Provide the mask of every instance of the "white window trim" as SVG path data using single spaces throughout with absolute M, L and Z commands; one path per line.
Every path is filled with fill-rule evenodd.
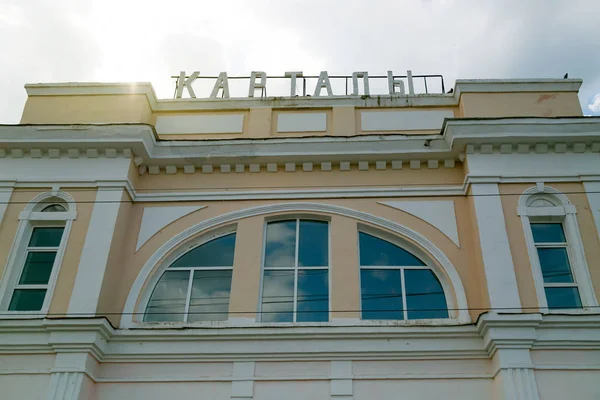
M 331 291 L 332 287 L 332 273 L 331 268 L 332 260 L 331 237 L 331 219 L 327 217 L 319 215 L 303 214 L 292 214 L 290 215 L 284 215 L 268 218 L 264 220 L 261 262 L 261 271 L 256 321 L 261 324 L 266 324 L 275 326 L 282 325 L 293 325 L 300 324 L 304 325 L 329 323 L 332 318 L 332 295 Z M 327 321 L 303 322 L 297 322 L 297 299 L 298 271 L 301 269 L 326 269 L 328 273 L 328 316 Z M 265 270 L 287 270 L 294 271 L 293 322 L 266 322 L 262 321 L 262 304 L 263 296 L 264 276 Z M 269 223 L 281 221 L 291 221 L 296 220 L 295 266 L 292 268 L 273 268 L 265 269 L 267 227 Z M 298 267 L 299 241 L 299 226 L 301 220 L 308 221 L 317 221 L 327 223 L 328 227 L 327 243 L 328 249 L 328 265 L 315 267 Z
M 56 283 L 62 263 L 72 225 L 77 216 L 75 201 L 68 193 L 55 190 L 43 193 L 34 198 L 19 215 L 19 225 L 9 253 L 8 259 L 0 285 L 0 319 L 21 319 L 45 317 L 48 313 Z M 56 248 L 56 256 L 49 279 L 46 293 L 42 307 L 39 311 L 8 311 L 9 304 L 23 269 L 29 241 L 35 227 L 63 227 L 64 229 L 59 246 Z M 58 198 L 64 202 L 69 209 L 65 212 L 43 212 L 37 211 L 40 203 L 52 198 Z
M 361 273 L 362 269 L 383 269 L 400 270 L 403 308 L 403 320 L 392 320 L 401 323 L 410 323 L 416 321 L 432 323 L 445 323 L 448 321 L 456 321 L 459 317 L 459 311 L 452 295 L 452 287 L 451 283 L 447 281 L 445 275 L 440 273 L 440 268 L 438 268 L 422 250 L 408 242 L 401 241 L 398 237 L 361 224 L 359 224 L 359 229 L 357 232 L 357 246 L 359 277 L 359 292 L 360 304 L 359 309 L 361 321 L 390 321 L 388 320 L 362 319 L 362 292 Z M 408 319 L 408 314 L 404 273 L 408 269 L 420 269 L 429 270 L 433 272 L 443 290 L 448 314 L 448 318 L 414 319 Z M 390 243 L 408 252 L 422 261 L 426 265 L 420 266 L 362 266 L 360 262 L 360 234 L 361 232 Z
M 592 284 L 576 214 L 576 208 L 563 193 L 553 188 L 539 184 L 524 191 L 519 200 L 518 214 L 521 218 L 523 228 L 535 285 L 540 311 L 546 313 L 578 313 L 586 312 L 586 308 L 593 310 L 598 304 Z M 536 245 L 534 241 L 531 226 L 532 222 L 561 222 L 567 241 L 567 251 L 574 280 L 578 289 L 583 310 L 579 309 L 549 309 L 545 293 L 545 285 Z M 550 207 L 528 207 L 527 204 L 531 196 L 541 196 L 546 195 L 554 204 L 558 201 L 561 205 Z

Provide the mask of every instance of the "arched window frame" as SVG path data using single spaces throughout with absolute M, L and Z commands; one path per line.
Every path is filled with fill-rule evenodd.
M 155 325 L 165 324 L 160 322 L 144 322 L 144 315 L 154 289 L 165 271 L 178 259 L 190 251 L 211 241 L 237 232 L 237 223 L 212 230 L 203 234 L 196 236 L 181 244 L 163 258 L 157 265 L 150 275 L 142 291 L 133 321 L 134 323 L 142 325 L 150 324 Z M 183 322 L 177 322 L 183 325 L 199 325 L 206 324 L 206 322 Z M 209 322 L 209 324 L 214 324 L 214 322 Z
M 19 225 L 9 253 L 5 270 L 0 285 L 0 310 L 4 318 L 34 318 L 47 315 L 67 245 L 73 221 L 77 218 L 76 204 L 74 199 L 67 193 L 57 190 L 40 194 L 30 201 L 19 215 Z M 55 248 L 56 254 L 48 282 L 44 299 L 41 309 L 34 311 L 8 311 L 9 305 L 23 270 L 28 251 L 29 242 L 33 232 L 36 227 L 60 227 L 64 228 L 59 245 Z M 58 204 L 66 209 L 62 212 L 43 212 L 45 208 L 53 204 Z
M 203 233 L 228 223 L 232 224 L 241 219 L 261 215 L 286 213 L 299 214 L 338 215 L 351 218 L 386 230 L 415 243 L 419 246 L 429 255 L 428 259 L 432 261 L 443 273 L 437 275 L 444 288 L 446 295 L 452 298 L 447 305 L 452 317 L 441 322 L 451 324 L 472 322 L 468 309 L 466 293 L 458 272 L 448 257 L 432 242 L 417 232 L 403 225 L 375 215 L 349 208 L 330 204 L 306 202 L 289 202 L 256 206 L 234 211 L 207 219 L 184 230 L 172 237 L 160 246 L 146 262 L 130 288 L 121 319 L 120 326 L 124 328 L 134 328 L 144 326 L 138 316 L 143 315 L 150 294 L 147 288 L 154 286 L 160 276 L 156 277 L 157 265 L 162 265 L 162 260 L 183 243 Z M 153 284 L 148 283 L 155 278 Z
M 262 305 L 264 287 L 266 247 L 267 241 L 267 229 L 269 224 L 275 222 L 296 220 L 296 246 L 295 244 L 296 257 L 294 271 L 295 271 L 294 292 L 293 321 L 288 323 L 297 324 L 297 301 L 298 272 L 301 267 L 298 267 L 298 259 L 299 221 L 315 221 L 327 223 L 328 230 L 327 235 L 327 245 L 328 253 L 327 266 L 315 269 L 326 269 L 328 274 L 327 280 L 328 292 L 328 305 L 327 322 L 331 321 L 331 305 L 332 273 L 331 269 L 332 261 L 331 236 L 331 217 L 317 214 L 294 213 L 267 217 L 265 219 L 263 227 L 263 235 L 261 259 L 261 270 L 259 295 L 257 309 L 258 313 L 257 317 L 257 321 L 263 324 L 267 323 L 280 324 L 282 322 L 263 322 Z M 316 323 L 317 324 L 323 322 L 301 322 L 304 324 Z
M 596 307 L 598 303 L 593 288 L 577 219 L 577 211 L 575 206 L 571 203 L 566 195 L 555 189 L 540 183 L 524 191 L 519 200 L 518 213 L 521 219 L 534 280 L 539 307 L 542 312 L 550 313 L 581 312 L 581 309 L 549 309 L 545 292 L 545 284 L 531 226 L 532 223 L 548 222 L 561 223 L 567 242 L 567 252 L 574 280 L 579 291 L 582 308 Z M 554 206 L 536 206 L 532 204 L 539 201 L 550 203 Z
M 454 288 L 451 280 L 440 266 L 424 251 L 421 248 L 407 240 L 394 234 L 389 233 L 365 224 L 358 224 L 357 241 L 357 247 L 359 264 L 358 267 L 360 272 L 362 267 L 360 260 L 360 238 L 358 234 L 362 232 L 390 243 L 403 249 L 415 256 L 423 262 L 425 266 L 412 268 L 415 269 L 428 269 L 432 271 L 441 284 L 444 294 L 448 311 L 448 318 L 427 319 L 427 321 L 433 321 L 441 323 L 463 319 L 462 316 L 468 310 L 459 309 L 454 296 Z M 406 319 L 406 307 L 404 310 L 405 319 L 398 321 L 409 323 L 412 321 L 425 321 L 423 320 L 410 320 Z M 405 282 L 402 281 L 403 300 L 405 298 Z M 362 315 L 362 301 L 360 312 Z M 359 292 L 361 286 L 359 282 Z M 406 270 L 411 268 L 402 268 Z

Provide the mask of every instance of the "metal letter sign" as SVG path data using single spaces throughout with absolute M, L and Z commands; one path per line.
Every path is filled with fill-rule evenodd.
M 252 71 L 250 77 L 228 77 L 227 72 L 221 72 L 217 77 L 211 76 L 201 76 L 198 70 L 187 76 L 184 70 L 177 76 L 171 77 L 176 79 L 175 98 L 182 98 L 186 88 L 190 98 L 195 99 L 196 95 L 192 86 L 197 79 L 211 79 L 215 82 L 209 98 L 213 99 L 222 98 L 230 98 L 229 79 L 245 79 L 249 80 L 248 93 L 248 99 L 256 96 L 256 90 L 260 89 L 260 98 L 267 97 L 267 79 L 289 79 L 290 85 L 289 97 L 311 97 L 307 92 L 307 82 L 314 84 L 313 97 L 320 97 L 324 88 L 328 97 L 341 96 L 361 96 L 359 79 L 362 79 L 363 96 L 371 96 L 370 87 L 370 81 L 374 79 L 387 79 L 388 95 L 393 96 L 415 96 L 415 78 L 417 79 L 419 93 L 429 93 L 428 79 L 439 79 L 441 93 L 445 93 L 443 78 L 441 75 L 419 75 L 413 76 L 412 71 L 408 70 L 405 76 L 394 75 L 392 71 L 387 71 L 387 75 L 381 76 L 369 76 L 368 71 L 358 71 L 349 76 L 330 76 L 327 71 L 321 71 L 318 76 L 305 76 L 302 71 L 291 71 L 285 72 L 284 76 L 267 76 L 266 72 L 260 71 Z M 338 82 L 345 80 L 345 94 L 334 95 L 331 81 Z M 299 95 L 297 85 L 300 80 L 302 84 Z M 336 85 L 336 91 L 339 91 L 340 85 Z

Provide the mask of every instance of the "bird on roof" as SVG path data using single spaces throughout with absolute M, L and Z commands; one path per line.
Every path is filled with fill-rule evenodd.
M 565 73 L 564 77 L 562 78 L 564 79 L 568 79 L 568 73 Z

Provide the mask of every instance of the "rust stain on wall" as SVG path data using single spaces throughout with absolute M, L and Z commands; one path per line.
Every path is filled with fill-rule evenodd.
M 538 104 L 542 103 L 542 102 L 547 100 L 556 99 L 556 94 L 543 94 L 542 96 L 541 94 L 536 102 Z

